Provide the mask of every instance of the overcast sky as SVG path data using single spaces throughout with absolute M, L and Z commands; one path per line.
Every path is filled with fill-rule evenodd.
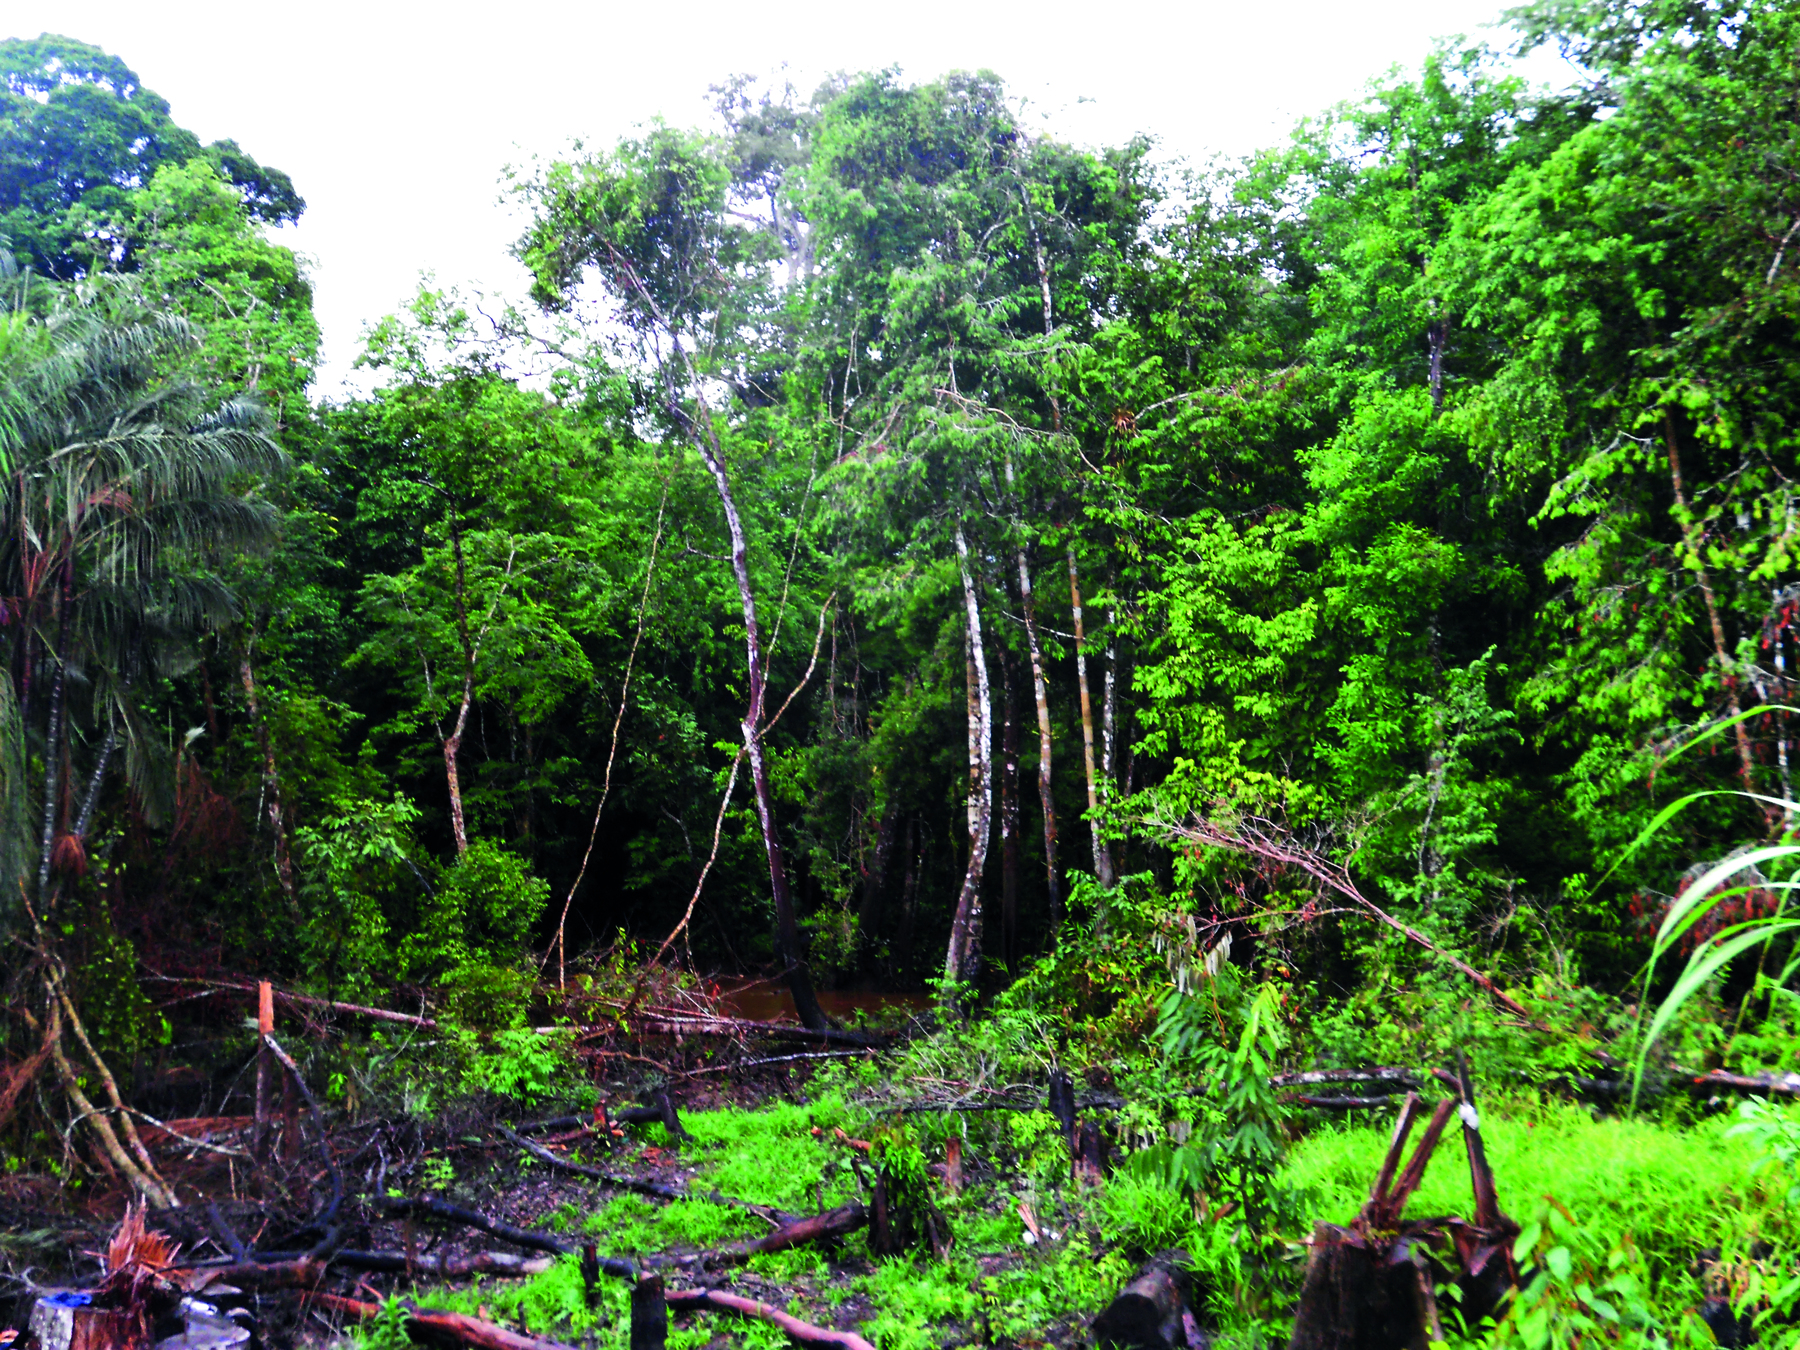
M 46 0 L 0 0 L 0 37 L 60 31 L 120 55 L 202 140 L 233 138 L 258 159 L 287 171 L 310 205 L 300 226 L 282 234 L 311 259 L 328 351 L 319 393 L 331 395 L 357 351 L 362 326 L 404 302 L 425 270 L 442 281 L 519 291 L 522 274 L 505 252 L 520 226 L 499 199 L 501 166 L 556 152 L 576 137 L 604 144 L 657 114 L 680 124 L 703 121 L 707 86 L 736 71 L 767 73 L 784 63 L 803 90 L 825 72 L 898 66 L 920 81 L 956 68 L 993 68 L 1063 137 L 1098 145 L 1149 132 L 1173 155 L 1240 154 L 1282 138 L 1297 119 L 1350 95 L 1394 63 L 1416 64 L 1436 35 L 1479 33 L 1511 0 L 1201 0 L 1190 4 L 1093 0 L 1078 7 L 969 0 L 842 4 L 797 0 L 772 5 L 567 3 L 551 0 L 469 7 L 322 2 L 274 5 Z

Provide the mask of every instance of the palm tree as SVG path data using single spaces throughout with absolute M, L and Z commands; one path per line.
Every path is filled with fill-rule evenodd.
M 153 772 L 155 742 L 144 734 L 132 690 L 188 660 L 197 634 L 236 617 L 235 602 L 214 569 L 229 556 L 273 544 L 279 517 L 260 484 L 284 470 L 287 458 L 266 433 L 260 409 L 241 399 L 219 403 L 177 371 L 196 338 L 183 319 L 145 307 L 128 279 L 105 277 L 35 297 L 14 278 L 11 311 L 0 319 L 0 654 L 7 677 L 0 682 L 0 874 L 6 888 L 0 920 L 18 896 L 35 894 L 40 908 L 53 900 L 52 871 L 58 853 L 77 861 L 99 788 L 119 749 L 134 790 L 153 810 L 172 785 Z M 38 793 L 29 793 L 31 750 L 38 751 Z M 88 770 L 76 779 L 73 750 L 85 746 Z

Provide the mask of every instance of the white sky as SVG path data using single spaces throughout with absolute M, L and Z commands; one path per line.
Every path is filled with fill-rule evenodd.
M 520 291 L 523 275 L 505 252 L 520 226 L 499 200 L 501 166 L 560 151 L 574 136 L 603 145 L 657 114 L 679 124 L 704 121 L 706 88 L 737 70 L 766 74 L 785 62 L 797 87 L 808 91 L 823 72 L 899 66 L 917 81 L 957 68 L 993 68 L 1066 138 L 1099 145 L 1148 131 L 1173 155 L 1240 154 L 1281 139 L 1297 119 L 1348 96 L 1394 63 L 1416 64 L 1436 35 L 1478 32 L 1511 0 L 1194 0 L 1090 0 L 1077 4 L 926 0 L 908 5 L 797 0 L 757 7 L 706 0 L 671 6 L 531 0 L 509 4 L 237 3 L 0 0 L 0 37 L 62 32 L 120 55 L 202 140 L 234 138 L 255 158 L 289 172 L 309 206 L 301 225 L 283 236 L 311 259 L 327 347 L 319 393 L 335 393 L 358 349 L 362 326 L 404 302 L 425 270 L 442 282 Z

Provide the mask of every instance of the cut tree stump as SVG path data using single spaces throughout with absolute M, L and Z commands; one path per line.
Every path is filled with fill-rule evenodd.
M 1192 1313 L 1193 1288 L 1188 1268 L 1192 1262 L 1185 1252 L 1164 1252 L 1141 1266 L 1111 1304 L 1095 1320 L 1090 1330 L 1095 1346 L 1105 1350 L 1198 1350 L 1209 1343 Z
M 29 1330 L 40 1350 L 148 1350 L 150 1339 L 148 1319 L 143 1308 L 121 1309 L 101 1308 L 79 1300 L 86 1296 L 69 1291 L 54 1291 L 39 1298 L 30 1315 Z
M 1492 1171 L 1486 1159 L 1466 1064 L 1458 1061 L 1458 1101 L 1438 1101 L 1423 1137 L 1403 1171 L 1400 1166 L 1407 1139 L 1424 1106 L 1415 1092 L 1407 1095 L 1368 1200 L 1350 1225 L 1316 1224 L 1305 1278 L 1288 1350 L 1419 1350 L 1443 1338 L 1434 1289 L 1445 1282 L 1456 1285 L 1461 1313 L 1471 1326 L 1493 1312 L 1518 1282 L 1510 1247 L 1520 1228 L 1499 1209 Z M 1404 1206 L 1421 1183 L 1432 1154 L 1453 1115 L 1462 1124 L 1476 1206 L 1474 1219 L 1446 1218 L 1403 1221 Z
M 629 1350 L 665 1350 L 668 1327 L 668 1310 L 662 1276 L 649 1272 L 638 1279 L 630 1294 L 630 1319 Z

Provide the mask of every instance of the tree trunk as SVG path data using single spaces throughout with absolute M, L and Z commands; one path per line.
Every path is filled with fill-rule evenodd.
M 992 805 L 992 716 L 989 683 L 976 584 L 963 531 L 959 521 L 955 537 L 964 597 L 972 679 L 970 719 L 970 760 L 969 857 L 952 924 L 945 967 L 946 978 L 957 981 L 972 981 L 980 970 L 981 884 L 985 870 Z
M 1067 553 L 1075 642 L 1075 653 L 1083 734 L 1088 810 L 1096 876 L 1103 889 L 1112 890 L 1115 880 L 1110 852 L 1101 834 L 1097 817 L 1100 804 L 1094 742 L 1094 721 L 1084 649 L 1085 637 L 1082 601 L 1076 553 L 1072 544 Z
M 999 653 L 1003 685 L 1000 788 L 1002 857 L 1002 893 L 1001 940 L 1002 958 L 1009 972 L 1016 973 L 1018 968 L 1018 912 L 1020 859 L 1019 828 L 1020 822 L 1018 724 L 1013 661 L 1003 646 Z
M 459 859 L 467 852 L 468 842 L 460 785 L 458 758 L 462 739 L 461 724 L 465 719 L 467 703 L 463 713 L 459 713 L 458 730 L 444 740 L 443 749 L 453 834 L 457 855 Z
M 1064 917 L 1057 856 L 1058 826 L 1053 790 L 1053 743 L 1044 663 L 1035 611 L 1035 603 L 1027 551 L 1022 544 L 1015 550 L 1022 611 L 1030 660 L 1039 740 L 1038 787 L 1042 815 L 1048 903 L 1052 949 Z M 1010 458 L 1007 467 L 1009 487 L 1013 484 Z
M 739 594 L 745 631 L 749 698 L 741 729 L 751 770 L 757 813 L 767 855 L 776 921 L 776 955 L 785 967 L 787 982 L 804 1026 L 821 1031 L 829 1025 L 816 997 L 808 971 L 802 959 L 798 927 L 778 831 L 762 736 L 766 691 L 766 675 L 747 554 L 747 542 L 719 446 L 713 439 L 709 413 L 703 400 L 698 409 L 703 426 L 694 440 L 711 474 L 727 523 L 731 541 L 731 560 Z
M 1118 666 L 1117 644 L 1115 638 L 1116 612 L 1108 611 L 1108 636 L 1103 677 L 1101 776 L 1109 792 L 1117 783 L 1115 751 L 1117 706 Z
M 40 914 L 48 912 L 47 896 L 55 838 L 56 810 L 63 778 L 65 725 L 67 718 L 67 690 L 66 673 L 74 589 L 74 560 L 72 555 L 63 563 L 59 601 L 57 650 L 51 654 L 56 667 L 50 695 L 44 757 L 45 770 L 37 892 Z
M 1118 711 L 1118 692 L 1127 677 L 1119 652 L 1116 636 L 1116 611 L 1108 610 L 1108 634 L 1103 681 L 1101 778 L 1107 798 L 1111 797 L 1120 784 L 1121 740 L 1123 733 L 1119 726 Z M 1108 859 L 1116 874 L 1117 862 L 1109 847 Z
M 1665 413 L 1668 458 L 1674 494 L 1681 516 L 1679 523 L 1696 575 L 1706 609 L 1714 649 L 1726 695 L 1728 709 L 1735 721 L 1733 729 L 1740 762 L 1740 775 L 1747 792 L 1755 792 L 1752 751 L 1733 677 L 1734 664 L 1727 645 L 1711 580 L 1704 563 L 1704 533 L 1694 519 L 1685 495 L 1675 419 L 1673 413 Z M 1775 814 L 1765 808 L 1772 821 Z
M 1429 353 L 1428 378 L 1434 420 L 1442 413 L 1445 394 L 1443 365 L 1450 328 L 1448 319 L 1435 317 L 1427 327 L 1427 337 Z
M 292 864 L 285 833 L 284 813 L 277 765 L 267 727 L 261 715 L 253 674 L 250 648 L 248 642 L 240 654 L 240 674 L 249 713 L 263 759 L 264 787 L 267 794 L 267 815 L 274 838 L 274 857 L 278 879 L 285 898 L 291 906 L 297 902 Z
M 457 760 L 471 705 L 476 654 L 468 628 L 466 601 L 466 570 L 460 530 L 453 509 L 450 514 L 450 527 L 455 567 L 453 598 L 459 637 L 464 657 L 462 691 L 453 731 L 442 739 L 453 834 L 458 858 L 467 853 L 468 844 Z

